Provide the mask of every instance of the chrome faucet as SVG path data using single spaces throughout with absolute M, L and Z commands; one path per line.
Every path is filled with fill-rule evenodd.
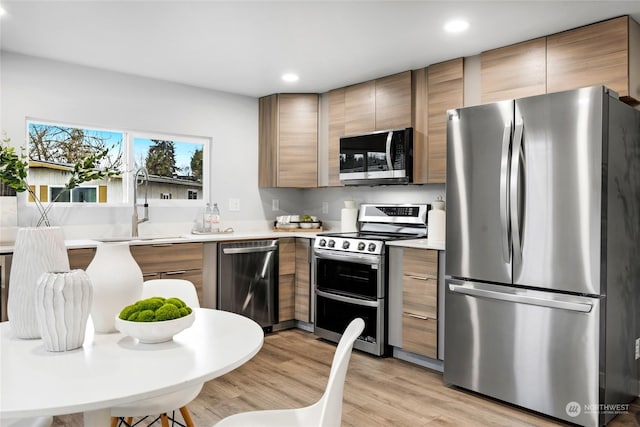
M 148 211 L 148 172 L 146 168 L 140 167 L 134 174 L 133 203 L 133 208 L 131 237 L 139 237 L 138 228 L 138 224 L 149 220 Z M 144 204 L 138 204 L 137 195 L 137 187 L 142 184 L 144 184 Z M 143 206 L 144 210 L 144 217 L 139 220 L 138 211 L 138 206 Z

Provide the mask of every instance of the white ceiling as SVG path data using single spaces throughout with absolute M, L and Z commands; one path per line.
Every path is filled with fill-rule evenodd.
M 640 1 L 388 1 L 193 1 L 60 1 L 0 0 L 7 14 L 0 19 L 1 50 L 15 52 L 256 97 L 278 92 L 325 92 L 331 89 L 462 56 L 472 56 L 486 50 L 530 39 L 628 13 L 640 22 Z M 446 35 L 442 28 L 446 20 L 456 17 L 466 18 L 472 26 L 465 34 Z M 300 80 L 294 84 L 281 82 L 280 77 L 285 71 L 300 74 Z

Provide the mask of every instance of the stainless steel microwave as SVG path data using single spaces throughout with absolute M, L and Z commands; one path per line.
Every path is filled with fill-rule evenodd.
M 403 184 L 412 183 L 413 167 L 413 129 L 408 127 L 403 129 L 386 130 L 367 134 L 352 136 L 340 137 L 340 180 L 343 185 Z

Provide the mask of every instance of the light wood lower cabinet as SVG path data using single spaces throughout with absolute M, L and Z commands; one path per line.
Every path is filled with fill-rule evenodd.
M 279 274 L 278 281 L 279 318 L 279 322 L 289 321 L 295 319 L 295 263 L 296 247 L 295 238 L 281 238 L 279 241 Z
M 437 359 L 438 292 L 438 251 L 409 248 L 404 248 L 402 262 L 402 349 L 417 354 L 423 355 L 430 358 Z
M 311 305 L 310 272 L 311 266 L 311 239 L 301 238 L 297 238 L 295 246 L 295 319 L 301 321 L 309 323 L 312 322 L 310 309 Z

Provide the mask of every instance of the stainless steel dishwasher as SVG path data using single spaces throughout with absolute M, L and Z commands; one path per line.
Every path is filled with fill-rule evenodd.
M 278 323 L 278 240 L 261 240 L 224 243 L 219 244 L 218 259 L 218 308 L 243 315 L 252 319 L 261 325 L 266 332 L 270 332 L 274 324 Z

